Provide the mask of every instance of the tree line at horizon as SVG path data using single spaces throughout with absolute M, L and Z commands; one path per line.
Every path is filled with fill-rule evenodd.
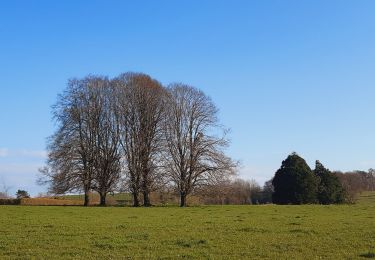
M 351 203 L 355 202 L 359 193 L 366 191 L 375 191 L 375 170 L 342 172 L 340 171 L 331 171 L 325 167 L 320 161 L 316 161 L 315 165 L 315 169 L 311 169 L 303 158 L 296 153 L 292 153 L 282 162 L 281 166 L 276 172 L 274 177 L 264 183 L 263 188 L 253 180 L 250 181 L 237 178 L 233 180 L 227 180 L 206 189 L 202 192 L 198 193 L 206 197 L 203 201 L 207 204 L 265 204 L 269 203 L 282 204 L 330 204 Z
M 124 73 L 112 79 L 100 76 L 88 76 L 81 79 L 70 79 L 64 93 L 59 95 L 56 103 L 52 109 L 58 130 L 48 139 L 48 159 L 45 167 L 39 170 L 42 174 L 38 182 L 43 185 L 48 184 L 50 194 L 84 193 L 84 206 L 90 205 L 90 193 L 97 192 L 100 197 L 100 205 L 106 205 L 106 198 L 109 193 L 129 192 L 132 196 L 133 206 L 152 206 L 150 193 L 171 194 L 178 194 L 180 206 L 186 206 L 188 196 L 193 194 L 206 204 L 256 204 L 260 203 L 295 204 L 317 203 L 326 204 L 353 202 L 357 193 L 366 190 L 375 190 L 375 171 L 371 169 L 367 172 L 356 171 L 347 173 L 329 171 L 318 160 L 313 171 L 302 158 L 295 153 L 290 154 L 283 162 L 273 178 L 262 187 L 253 180 L 248 181 L 239 178 L 236 174 L 237 163 L 225 154 L 225 149 L 229 144 L 227 130 L 220 125 L 217 115 L 218 109 L 210 98 L 201 90 L 181 83 L 165 86 L 143 73 Z
M 304 159 L 294 152 L 287 157 L 282 163 L 281 167 L 277 171 L 271 181 L 272 185 L 272 202 L 276 204 L 330 204 L 351 203 L 355 202 L 357 194 L 364 191 L 375 191 L 375 170 L 371 169 L 367 172 L 363 171 L 357 171 L 344 173 L 339 171 L 331 171 L 325 167 L 320 161 L 316 161 L 314 171 L 310 168 Z
M 236 177 L 231 179 L 224 179 L 220 182 L 207 186 L 195 190 L 190 200 L 193 205 L 201 204 L 216 205 L 233 205 L 262 204 L 273 203 L 272 197 L 275 191 L 272 183 L 274 178 L 266 182 L 262 188 L 255 180 L 246 180 Z M 344 173 L 339 171 L 330 171 L 323 166 L 319 161 L 316 161 L 316 170 L 312 170 L 316 176 L 318 185 L 318 189 L 316 194 L 318 199 L 311 203 L 327 204 L 340 203 L 354 203 L 358 194 L 364 191 L 375 191 L 375 170 L 371 169 L 367 171 L 353 171 Z M 164 186 L 151 194 L 152 201 L 157 205 L 175 204 L 177 198 L 172 187 Z M 17 190 L 15 202 L 9 194 L 9 188 L 3 182 L 3 187 L 0 187 L 0 204 L 18 204 L 20 199 L 29 197 L 27 191 L 21 190 Z M 117 203 L 130 203 L 130 200 L 123 200 L 111 193 L 110 205 L 114 205 Z M 45 194 L 41 193 L 34 198 L 51 198 L 52 194 Z M 291 200 L 283 203 L 274 201 L 274 203 L 283 204 L 302 204 L 302 203 Z M 93 201 L 96 201 L 94 194 L 90 194 Z M 337 179 L 340 182 L 341 186 L 337 183 Z M 294 174 L 297 171 L 293 170 Z
M 278 202 L 272 196 L 275 191 L 273 184 L 273 178 L 265 183 L 262 188 L 255 180 L 247 180 L 236 177 L 232 178 L 226 178 L 216 183 L 198 188 L 191 194 L 190 202 L 194 205 L 204 204 L 207 205 L 237 205 L 274 203 L 281 204 L 292 204 L 317 203 L 322 204 L 345 203 L 354 203 L 359 193 L 366 191 L 375 191 L 375 170 L 342 172 L 340 171 L 330 171 L 323 166 L 319 161 L 316 161 L 316 170 L 311 170 L 315 175 L 318 187 L 315 193 L 317 200 L 310 202 L 299 202 L 292 198 L 287 199 L 290 201 Z M 175 204 L 177 199 L 176 195 L 176 191 L 173 187 L 166 185 L 151 193 L 152 201 L 157 205 Z M 9 188 L 3 182 L 3 187 L 0 187 L 0 204 L 18 205 L 20 199 L 29 197 L 27 191 L 22 190 L 18 190 L 16 194 L 16 200 L 9 194 Z M 131 201 L 122 199 L 112 193 L 109 201 L 110 205 L 115 205 L 119 203 L 123 205 L 130 203 Z M 48 198 L 55 197 L 56 194 L 47 194 L 41 193 L 34 198 Z M 91 200 L 97 201 L 94 194 L 90 194 Z M 305 164 L 303 158 L 297 158 L 298 160 Z M 293 168 L 292 175 L 298 172 Z M 63 196 L 63 198 L 69 199 L 69 196 Z M 291 187 L 290 190 L 296 189 L 295 187 Z M 295 153 L 291 155 L 295 157 Z M 34 201 L 38 205 L 38 201 Z

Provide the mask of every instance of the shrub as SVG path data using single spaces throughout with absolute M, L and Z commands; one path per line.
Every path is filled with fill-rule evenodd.
M 0 199 L 0 205 L 20 205 L 21 201 L 20 199 Z

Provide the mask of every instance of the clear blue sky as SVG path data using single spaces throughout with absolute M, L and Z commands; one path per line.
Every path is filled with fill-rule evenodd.
M 256 179 L 260 184 L 272 177 L 284 158 L 292 151 L 298 152 L 313 168 L 316 158 L 332 170 L 366 170 L 375 165 L 375 0 L 273 1 L 269 0 L 247 1 L 94 1 L 5 1 L 0 2 L 0 184 L 4 183 L 11 188 L 10 193 L 21 187 L 35 194 L 45 189 L 35 184 L 37 169 L 44 164 L 46 138 L 54 132 L 50 106 L 56 101 L 57 94 L 62 92 L 69 78 L 95 74 L 113 76 L 126 71 L 144 72 L 166 84 L 178 81 L 198 87 L 211 96 L 219 108 L 221 122 L 232 129 L 230 155 L 242 162 L 241 177 Z

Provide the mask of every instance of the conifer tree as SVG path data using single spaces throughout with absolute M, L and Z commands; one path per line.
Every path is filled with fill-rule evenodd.
M 305 160 L 295 153 L 292 153 L 283 161 L 280 169 L 276 173 L 272 183 L 274 187 L 274 192 L 272 197 L 274 203 L 279 204 L 305 204 L 316 203 L 317 199 L 318 179 L 310 168 L 305 161 Z

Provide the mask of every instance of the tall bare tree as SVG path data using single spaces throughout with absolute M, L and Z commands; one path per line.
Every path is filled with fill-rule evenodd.
M 80 80 L 74 79 L 69 81 L 67 90 L 63 94 L 59 95 L 57 103 L 53 108 L 54 117 L 58 125 L 57 132 L 50 138 L 48 147 L 49 155 L 46 168 L 40 169 L 46 180 L 50 185 L 50 192 L 59 194 L 69 192 L 83 191 L 85 195 L 84 206 L 89 205 L 89 194 L 93 187 L 99 187 L 100 185 L 93 186 L 94 180 L 98 180 L 98 173 L 102 164 L 99 163 L 102 153 L 102 135 L 101 131 L 105 109 L 102 94 L 104 88 L 109 84 L 106 78 L 90 76 Z
M 164 107 L 163 100 L 164 90 L 160 83 L 145 74 L 129 73 L 121 75 L 113 81 L 117 90 L 117 110 L 117 116 L 120 127 L 122 137 L 120 142 L 125 155 L 127 166 L 127 171 L 129 178 L 129 186 L 133 196 L 133 206 L 140 206 L 139 196 L 142 192 L 144 206 L 151 206 L 150 193 L 156 183 L 157 170 L 160 151 L 160 144 L 162 136 L 161 129 Z
M 119 126 L 116 122 L 116 119 L 114 111 L 114 89 L 111 85 L 110 81 L 104 78 L 96 87 L 90 91 L 95 93 L 98 110 L 96 121 L 96 140 L 94 150 L 95 150 L 94 161 L 95 170 L 93 180 L 92 189 L 98 192 L 100 196 L 100 206 L 106 206 L 106 197 L 109 192 L 114 192 L 116 189 L 121 176 L 121 157 L 119 144 L 120 138 Z
M 180 195 L 180 207 L 186 206 L 186 197 L 197 187 L 214 183 L 229 175 L 234 174 L 236 164 L 229 157 L 224 154 L 224 149 L 228 144 L 225 133 L 218 123 L 217 114 L 218 110 L 209 97 L 199 90 L 190 86 L 179 84 L 172 84 L 168 90 L 168 109 L 164 123 L 164 129 L 166 149 L 166 168 L 171 181 L 174 182 Z M 216 135 L 221 132 L 221 136 Z
M 2 182 L 0 188 L 0 199 L 4 199 L 9 198 L 9 193 L 10 187 L 6 185 L 4 178 L 2 178 Z

